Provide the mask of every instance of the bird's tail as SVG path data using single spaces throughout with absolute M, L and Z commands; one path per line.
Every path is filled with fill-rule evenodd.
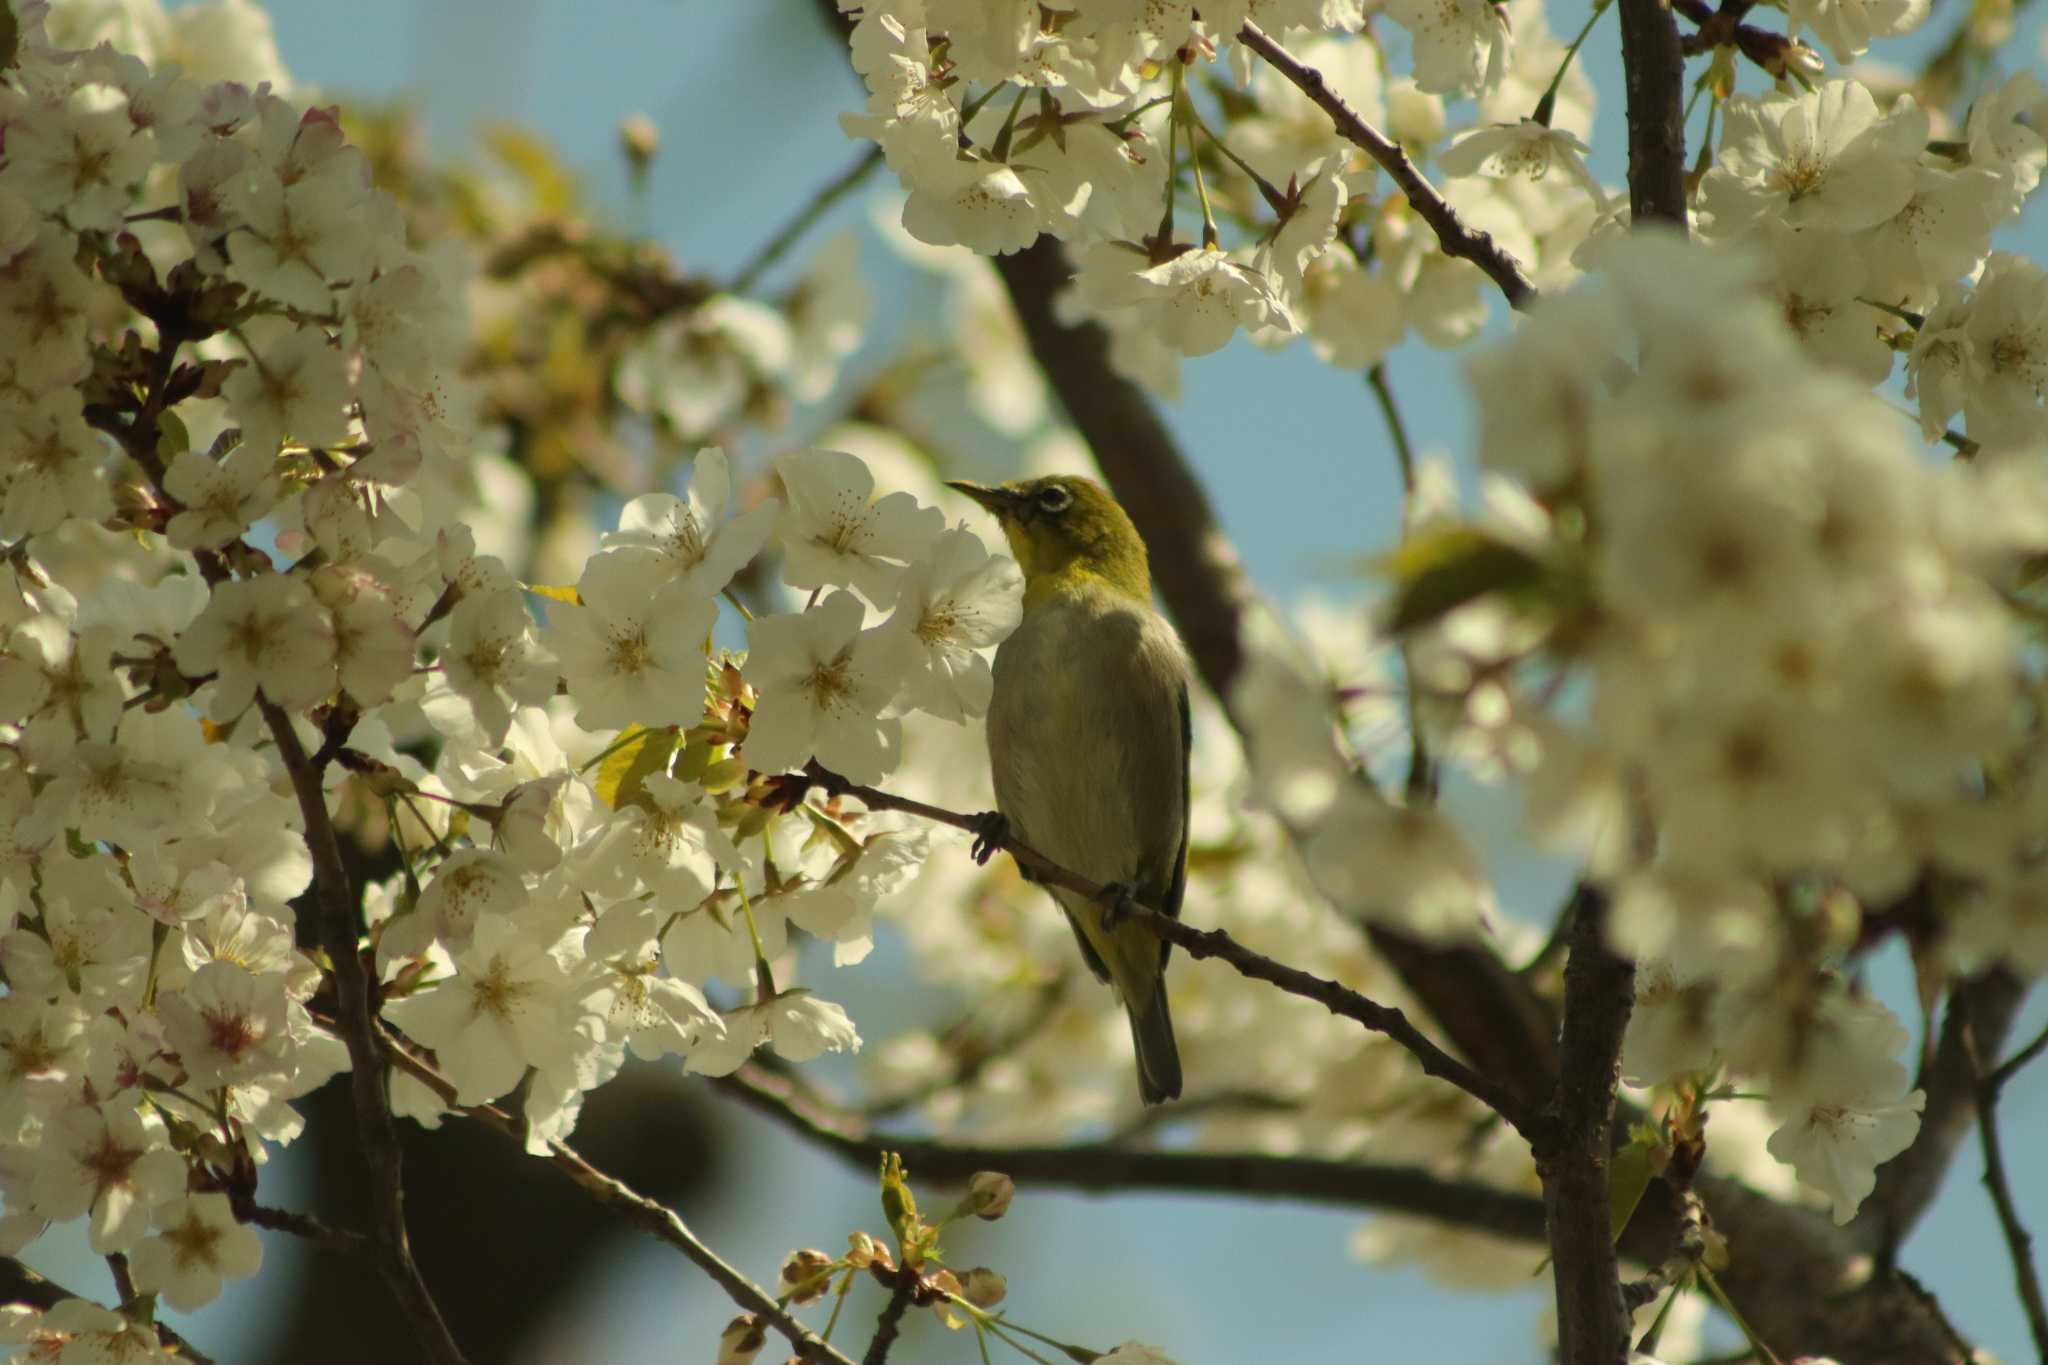
M 1135 993 L 1126 995 L 1125 1004 L 1131 1027 L 1136 1055 L 1140 1093 L 1144 1103 L 1153 1104 L 1180 1097 L 1182 1089 L 1182 1069 L 1171 1021 L 1164 979 L 1163 974 L 1154 978 L 1150 990 L 1142 998 Z

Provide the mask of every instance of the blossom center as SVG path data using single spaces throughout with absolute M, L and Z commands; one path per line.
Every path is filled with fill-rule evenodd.
M 195 1216 L 188 1216 L 185 1221 L 164 1229 L 161 1236 L 176 1250 L 176 1258 L 180 1266 L 211 1265 L 215 1262 L 215 1247 L 222 1234 L 222 1229 Z
M 802 689 L 818 709 L 830 711 L 839 709 L 850 701 L 853 690 L 850 662 L 846 654 L 842 654 L 831 660 L 817 663 L 801 683 Z
M 636 675 L 652 666 L 652 652 L 642 629 L 632 631 L 617 631 L 612 634 L 607 658 L 612 670 L 623 675 Z

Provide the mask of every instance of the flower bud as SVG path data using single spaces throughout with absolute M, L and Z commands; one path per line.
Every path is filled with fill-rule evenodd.
M 970 1179 L 968 1195 L 961 1201 L 959 1212 L 969 1214 L 987 1221 L 996 1221 L 1007 1212 L 1015 1193 L 1015 1182 L 1008 1176 L 1000 1172 L 984 1171 L 975 1173 Z
M 767 1326 L 754 1314 L 742 1314 L 731 1321 L 720 1336 L 716 1365 L 750 1365 L 765 1344 Z
M 976 1267 L 966 1272 L 961 1281 L 961 1296 L 979 1308 L 991 1308 L 1003 1301 L 1007 1293 L 1007 1282 L 1001 1274 L 988 1267 Z
M 627 160 L 629 171 L 636 183 L 642 181 L 659 150 L 660 137 L 657 127 L 649 117 L 642 113 L 635 112 L 627 115 L 620 124 L 619 133 L 621 148 Z
M 821 1250 L 801 1249 L 790 1254 L 781 1267 L 779 1274 L 778 1295 L 791 1295 L 793 1304 L 806 1304 L 823 1297 L 829 1286 L 831 1260 Z
M 866 1268 L 877 1265 L 888 1267 L 893 1264 L 891 1256 L 885 1246 L 866 1232 L 857 1230 L 849 1235 L 848 1263 L 857 1268 Z

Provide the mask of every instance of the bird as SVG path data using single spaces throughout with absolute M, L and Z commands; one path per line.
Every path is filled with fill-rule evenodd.
M 1085 477 L 1057 475 L 996 485 L 948 483 L 995 516 L 1024 577 L 1022 622 L 996 649 L 986 730 L 997 810 L 983 819 L 974 855 L 983 861 L 1009 836 L 1104 889 L 1098 900 L 1058 886 L 1047 888 L 1068 917 L 1091 972 L 1112 986 L 1130 1020 L 1141 1099 L 1148 1105 L 1179 1098 L 1182 1069 L 1169 1011 L 1164 973 L 1171 946 L 1128 915 L 1133 902 L 1178 918 L 1184 898 L 1188 843 L 1190 724 L 1188 655 L 1173 627 L 1154 609 L 1147 548 L 1126 512 L 1101 485 Z

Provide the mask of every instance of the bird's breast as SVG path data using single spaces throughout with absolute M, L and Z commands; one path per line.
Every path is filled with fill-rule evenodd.
M 1024 841 L 1063 865 L 1098 882 L 1120 881 L 1159 895 L 1171 880 L 1180 849 L 1184 804 L 1180 696 L 1188 675 L 1184 651 L 1168 624 L 1147 606 L 1119 602 L 1101 592 L 1036 606 L 997 652 L 988 725 L 997 803 Z

